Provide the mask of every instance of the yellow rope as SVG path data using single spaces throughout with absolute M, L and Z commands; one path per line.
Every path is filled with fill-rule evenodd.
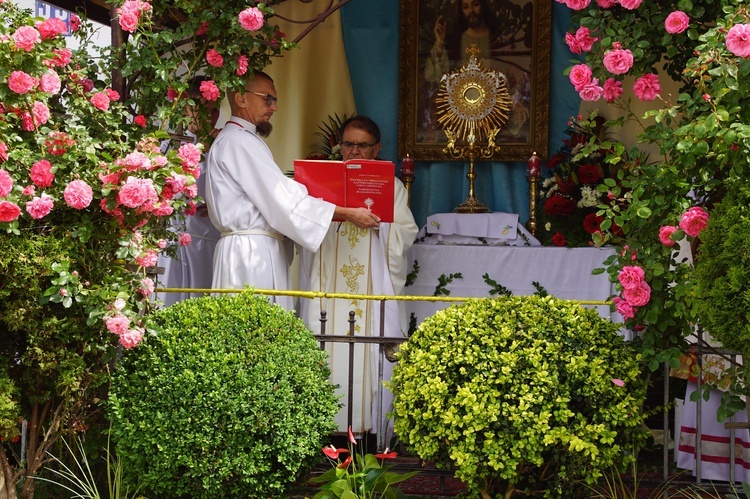
M 382 301 L 386 300 L 397 301 L 454 302 L 463 302 L 482 297 L 418 296 L 372 295 L 303 291 L 256 289 L 252 289 L 253 293 L 274 296 L 289 296 L 312 299 L 319 298 L 323 298 L 357 300 L 371 300 Z M 179 288 L 158 288 L 155 292 L 178 293 L 191 293 L 222 294 L 239 293 L 245 291 L 244 289 L 233 289 Z M 565 300 L 583 305 L 610 305 L 612 301 L 588 300 Z

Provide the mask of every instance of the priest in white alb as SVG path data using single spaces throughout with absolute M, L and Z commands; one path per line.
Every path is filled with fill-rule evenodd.
M 347 222 L 334 222 L 328 230 L 318 251 L 302 250 L 300 266 L 300 284 L 302 289 L 336 293 L 382 295 L 400 295 L 403 289 L 407 272 L 407 252 L 414 241 L 418 228 L 408 205 L 408 194 L 401 181 L 395 178 L 394 209 L 394 223 L 381 223 L 379 229 L 364 229 Z M 374 433 L 378 431 L 378 418 L 385 417 L 393 396 L 384 388 L 382 407 L 378 398 L 378 345 L 355 344 L 354 375 L 352 398 L 352 430 L 355 434 Z M 354 310 L 356 320 L 355 335 L 376 336 L 380 334 L 380 302 L 352 299 L 300 299 L 300 316 L 317 335 L 320 331 L 320 314 L 326 310 L 327 319 L 324 333 L 334 335 L 347 335 L 349 326 L 349 312 Z M 340 148 L 344 159 L 375 159 L 381 147 L 379 128 L 374 121 L 364 115 L 357 115 L 345 121 L 340 128 Z M 349 344 L 328 342 L 326 346 L 329 356 L 332 383 L 339 386 L 337 391 L 343 405 L 336 418 L 339 431 L 346 432 L 348 415 L 348 374 Z M 405 337 L 408 330 L 408 323 L 401 301 L 386 301 L 384 336 Z M 383 364 L 385 380 L 389 378 L 393 365 L 387 359 Z
M 309 196 L 305 187 L 284 175 L 274 161 L 272 154 L 262 138 L 270 133 L 271 127 L 269 120 L 277 108 L 277 97 L 273 80 L 266 73 L 258 72 L 248 79 L 243 91 L 228 92 L 232 115 L 212 145 L 207 158 L 206 199 L 210 219 L 221 235 L 214 254 L 212 288 L 244 288 L 247 284 L 257 289 L 290 290 L 289 266 L 293 257 L 293 241 L 310 251 L 316 251 L 327 232 L 333 218 L 348 220 L 359 228 L 374 228 L 379 226 L 379 218 L 365 208 L 344 208 Z M 289 309 L 293 309 L 293 299 L 285 296 L 272 297 L 271 301 Z

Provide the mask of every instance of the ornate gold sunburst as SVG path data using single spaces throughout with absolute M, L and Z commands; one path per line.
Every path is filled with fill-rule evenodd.
M 471 57 L 465 66 L 442 77 L 440 89 L 436 101 L 438 109 L 438 120 L 449 139 L 449 143 L 457 141 L 479 143 L 486 139 L 493 139 L 497 132 L 508 120 L 511 101 L 505 77 L 501 72 L 487 70 L 477 60 L 474 52 L 470 48 Z

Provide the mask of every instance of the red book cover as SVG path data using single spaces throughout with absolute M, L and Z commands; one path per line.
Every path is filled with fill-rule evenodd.
M 391 162 L 376 160 L 350 160 L 345 162 L 320 160 L 294 160 L 294 179 L 306 186 L 310 195 L 321 198 L 340 206 L 368 208 L 380 217 L 382 222 L 393 222 L 395 165 Z

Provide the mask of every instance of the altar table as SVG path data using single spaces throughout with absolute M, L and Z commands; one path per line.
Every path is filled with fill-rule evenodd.
M 414 263 L 418 263 L 419 271 L 413 283 L 404 289 L 404 295 L 434 296 L 441 275 L 461 273 L 463 277 L 455 279 L 444 287 L 450 291 L 450 297 L 490 297 L 489 292 L 492 288 L 482 276 L 487 273 L 489 278 L 508 289 L 515 295 L 532 295 L 537 291 L 531 282 L 538 282 L 549 294 L 558 298 L 582 300 L 608 300 L 616 293 L 614 284 L 609 281 L 607 272 L 592 276 L 592 270 L 603 266 L 603 262 L 614 253 L 614 248 L 569 248 L 526 246 L 502 246 L 419 244 L 413 245 L 408 254 L 408 271 L 412 271 Z M 411 302 L 406 302 L 407 317 L 414 313 L 418 325 L 427 317 L 452 304 L 447 302 Z M 595 306 L 601 316 L 609 318 L 616 322 L 622 322 L 622 316 L 610 310 L 609 305 Z

